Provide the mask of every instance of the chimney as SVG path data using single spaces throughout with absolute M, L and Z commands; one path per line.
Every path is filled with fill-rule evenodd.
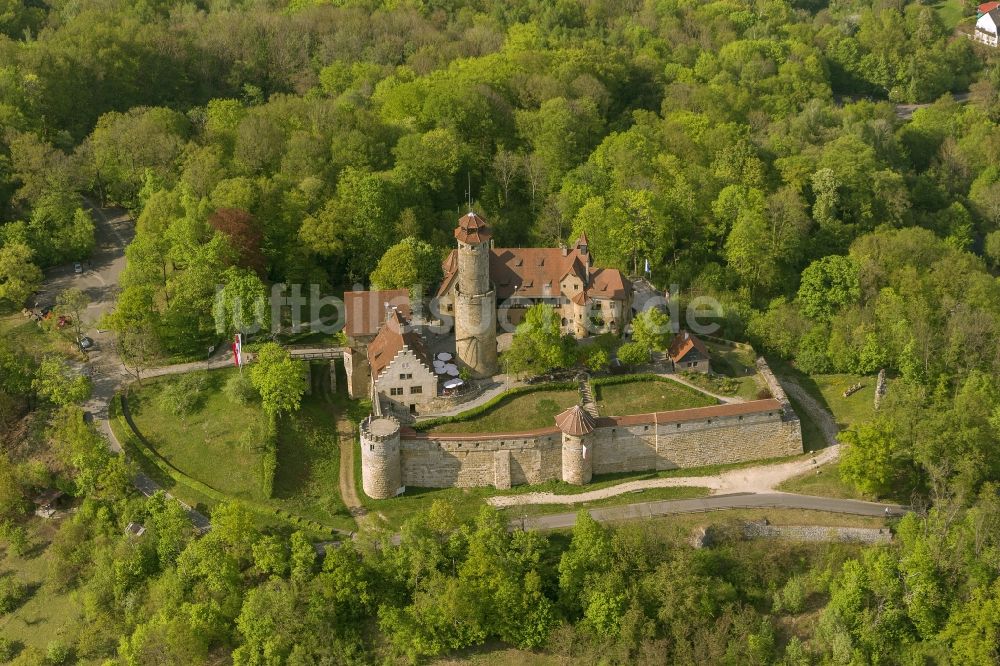
M 564 257 L 568 256 L 568 246 L 564 243 L 560 243 L 561 256 L 562 255 Z

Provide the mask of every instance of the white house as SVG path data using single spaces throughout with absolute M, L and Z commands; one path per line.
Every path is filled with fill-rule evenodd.
M 388 399 L 394 411 L 418 413 L 423 404 L 437 398 L 437 377 L 433 370 L 429 354 L 420 336 L 409 328 L 399 309 L 393 309 L 372 342 L 368 346 L 368 359 L 374 384 L 378 393 Z
M 998 47 L 998 32 L 1000 32 L 1000 8 L 994 8 L 978 17 L 973 34 L 973 39 L 980 42 L 994 47 Z

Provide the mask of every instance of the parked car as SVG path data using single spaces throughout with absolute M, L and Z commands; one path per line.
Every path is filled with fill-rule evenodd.
M 81 263 L 82 262 L 75 262 L 74 265 L 74 273 L 79 274 L 83 272 L 83 267 Z
M 82 351 L 87 351 L 93 348 L 94 344 L 93 340 L 87 336 L 81 336 L 78 341 L 80 347 Z

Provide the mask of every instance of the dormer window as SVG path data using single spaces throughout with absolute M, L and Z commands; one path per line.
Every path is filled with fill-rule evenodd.
M 544 256 L 543 258 L 539 258 L 537 261 L 537 266 L 541 267 L 542 266 L 544 265 Z
M 515 259 L 514 265 L 518 267 L 522 266 L 523 265 L 523 261 L 524 260 L 519 257 Z

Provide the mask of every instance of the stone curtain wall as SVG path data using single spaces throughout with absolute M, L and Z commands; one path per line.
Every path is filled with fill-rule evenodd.
M 800 424 L 797 418 L 789 417 L 774 400 L 760 401 L 760 410 L 695 420 L 669 421 L 670 413 L 600 420 L 594 432 L 583 438 L 592 460 L 594 474 L 684 468 L 741 462 L 799 454 L 803 452 Z M 453 487 L 494 486 L 501 488 L 522 484 L 535 484 L 563 477 L 563 435 L 557 428 L 551 428 L 529 433 L 468 435 L 425 435 L 404 429 L 400 443 L 401 480 L 403 485 L 421 487 Z
M 403 485 L 421 487 L 454 487 L 496 486 L 500 488 L 523 484 L 537 484 L 548 480 L 561 478 L 562 464 L 562 434 L 554 428 L 549 431 L 527 435 L 519 438 L 494 439 L 484 434 L 482 439 L 470 438 L 402 438 L 400 455 Z
M 803 453 L 799 420 L 784 419 L 780 408 L 769 412 L 727 417 L 716 417 L 705 421 L 598 428 L 592 435 L 595 450 L 593 468 L 594 474 L 700 467 L 793 455 Z

